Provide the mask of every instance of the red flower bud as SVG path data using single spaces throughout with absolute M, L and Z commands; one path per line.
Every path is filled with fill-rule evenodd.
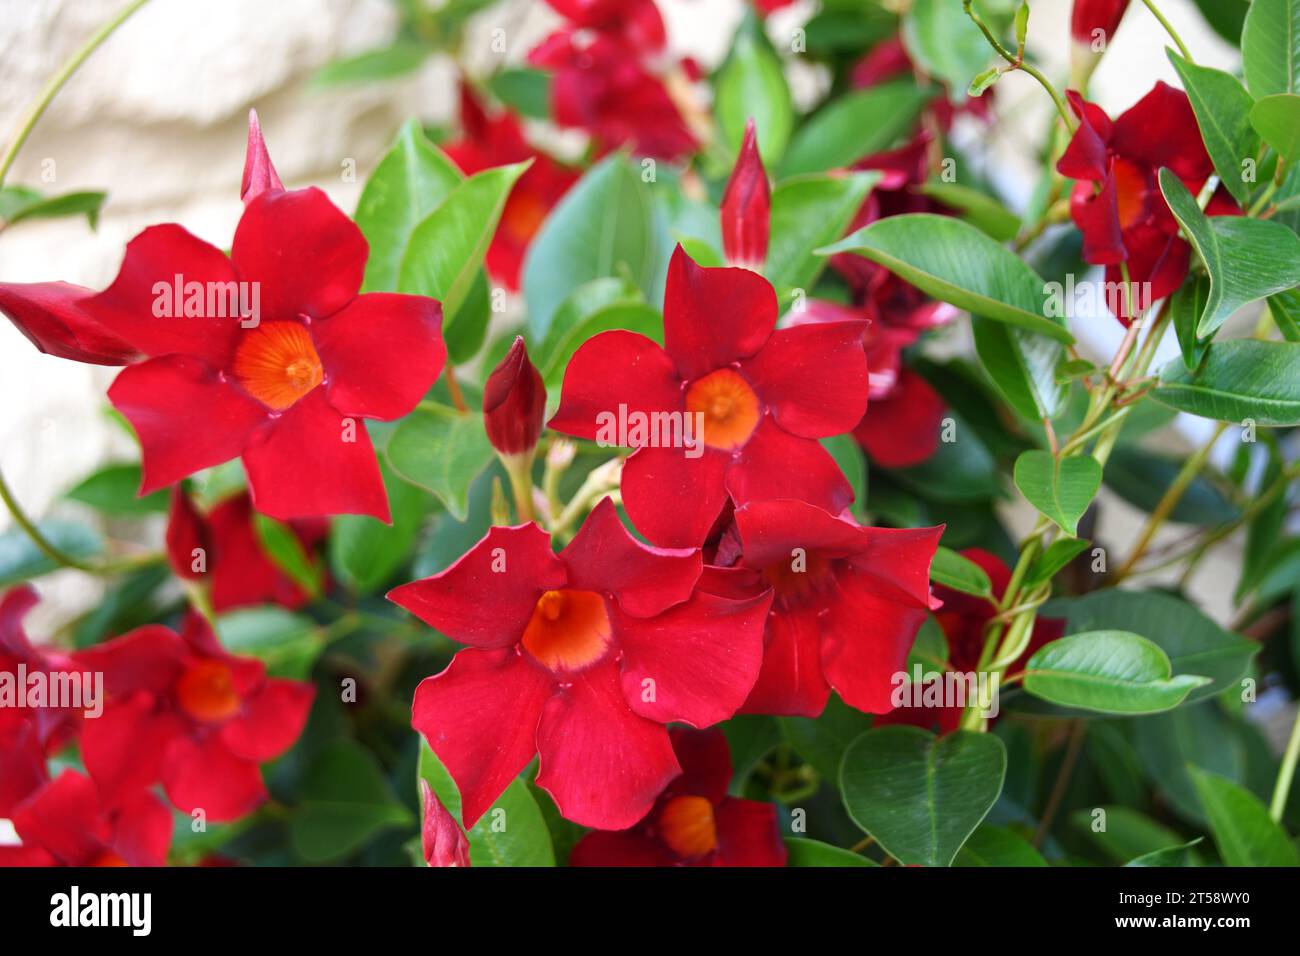
M 721 230 L 725 257 L 730 264 L 760 272 L 766 259 L 769 239 L 770 187 L 757 146 L 754 121 L 751 117 L 747 123 L 743 142 L 734 168 L 725 190 L 721 206 Z
M 248 142 L 240 195 L 246 206 L 265 190 L 283 190 L 283 185 L 270 159 L 255 110 L 250 109 Z
M 463 831 L 426 782 L 421 779 L 420 786 L 424 801 L 424 818 L 422 836 L 423 856 L 430 867 L 470 867 L 469 844 Z
M 485 385 L 483 403 L 485 426 L 489 439 L 498 452 L 504 455 L 519 455 L 529 453 L 536 445 L 542 429 L 547 394 L 542 378 L 529 359 L 522 336 L 517 336 L 507 355 L 490 374 Z
M 1075 0 L 1071 18 L 1071 33 L 1073 38 L 1080 43 L 1091 45 L 1097 38 L 1094 31 L 1101 31 L 1100 38 L 1108 44 L 1129 4 L 1129 0 Z

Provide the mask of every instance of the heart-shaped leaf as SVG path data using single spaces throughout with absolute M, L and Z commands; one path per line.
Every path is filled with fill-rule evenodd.
M 1058 460 L 1048 451 L 1032 449 L 1021 454 L 1015 463 L 1013 477 L 1017 487 L 1028 501 L 1069 535 L 1074 536 L 1077 532 L 1077 524 L 1097 493 L 1101 483 L 1103 471 L 1101 465 L 1090 456 L 1075 456 Z
M 905 865 L 948 866 L 999 797 L 1006 769 L 1006 752 L 1001 740 L 990 734 L 960 731 L 939 737 L 913 726 L 890 726 L 864 732 L 846 751 L 840 773 L 840 786 L 849 815 L 893 857 Z

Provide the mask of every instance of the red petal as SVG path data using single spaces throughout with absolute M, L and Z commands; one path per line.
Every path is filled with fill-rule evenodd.
M 14 808 L 44 784 L 47 780 L 45 753 L 34 722 L 18 720 L 0 727 L 0 818 L 9 818 Z
M 729 797 L 714 808 L 718 845 L 714 865 L 732 867 L 782 867 L 786 865 L 787 851 L 781 836 L 776 808 L 773 804 Z
M 887 397 L 873 401 L 862 421 L 854 431 L 854 436 L 875 462 L 887 468 L 902 468 L 922 463 L 931 457 L 939 447 L 941 425 L 947 411 L 945 401 L 921 376 L 909 369 L 901 368 L 895 389 Z
M 111 839 L 111 849 L 131 866 L 164 867 L 173 836 L 173 815 L 166 805 L 150 792 L 141 791 L 120 802 L 115 809 L 114 833 Z
M 213 608 L 219 612 L 243 606 L 266 603 L 276 603 L 289 608 L 300 607 L 307 599 L 307 594 L 273 562 L 263 549 L 254 529 L 254 515 L 250 495 L 240 492 L 220 502 L 209 514 L 211 550 L 208 556 Z M 310 554 L 311 544 L 298 529 L 294 529 L 302 545 Z
M 90 779 L 72 770 L 66 770 L 13 813 L 12 822 L 23 843 L 42 848 L 53 854 L 65 865 L 82 866 L 92 863 L 102 852 L 111 835 L 107 821 L 102 817 L 96 786 Z
M 1109 173 L 1103 178 L 1101 191 L 1095 191 L 1093 183 L 1085 181 L 1076 184 L 1071 194 L 1070 209 L 1072 219 L 1083 235 L 1083 258 L 1091 264 L 1112 264 L 1125 261 L 1128 255 L 1119 219 L 1117 183 L 1114 176 Z
M 614 593 L 623 612 L 638 617 L 653 616 L 689 598 L 701 573 L 702 561 L 698 549 L 657 548 L 641 544 L 623 527 L 611 498 L 605 497 L 598 503 L 560 557 L 568 571 L 568 585 L 572 588 Z
M 419 782 L 423 798 L 422 850 L 427 864 L 432 867 L 470 867 L 469 843 L 465 834 L 425 780 L 421 778 Z
M 725 798 L 731 781 L 732 769 L 729 747 L 725 734 L 718 728 L 699 730 L 683 727 L 670 729 L 670 736 L 675 754 L 682 768 L 682 775 L 669 786 L 672 792 L 704 796 L 716 805 Z
M 630 827 L 647 815 L 660 791 L 681 772 L 664 726 L 634 714 L 619 685 L 618 665 L 612 660 L 575 675 L 571 683 L 546 702 L 536 737 L 540 758 L 536 784 L 551 794 L 564 817 L 583 826 L 615 830 Z
M 247 205 L 233 238 L 232 258 L 241 280 L 260 282 L 261 321 L 296 320 L 301 313 L 315 319 L 327 317 L 343 308 L 356 296 L 361 285 L 369 248 L 359 229 L 319 189 L 311 188 L 286 192 L 265 191 Z
M 618 416 L 621 405 L 627 405 L 627 416 L 637 413 L 649 415 L 655 412 L 681 412 L 683 407 L 682 384 L 671 359 L 656 343 L 642 335 L 622 330 L 602 332 L 588 340 L 575 352 L 566 369 L 562 386 L 560 407 L 549 423 L 552 429 L 581 438 L 617 444 L 601 435 L 603 416 Z
M 176 575 L 189 580 L 197 580 L 203 578 L 203 573 L 194 570 L 196 551 L 206 554 L 209 547 L 207 525 L 194 506 L 182 483 L 177 483 L 172 489 L 168 522 L 165 538 L 169 564 Z
M 779 426 L 771 416 L 765 416 L 755 433 L 740 452 L 734 465 L 727 471 L 726 486 L 737 506 L 750 501 L 795 498 L 806 501 L 837 515 L 851 504 L 854 497 L 852 489 L 831 455 L 818 441 L 792 435 Z
M 234 755 L 256 762 L 265 762 L 280 756 L 294 744 L 304 728 L 315 694 L 315 687 L 309 683 L 269 677 L 251 697 L 245 700 L 242 711 L 222 726 L 220 733 L 223 742 Z
M 107 393 L 111 403 L 130 421 L 142 445 L 143 470 L 142 495 L 174 483 L 199 470 L 221 464 L 241 454 L 255 429 L 267 419 L 267 411 L 262 405 L 244 396 L 200 360 L 185 355 L 171 355 L 128 367 L 119 374 Z
M 677 857 L 639 828 L 620 832 L 604 831 L 592 831 L 583 836 L 574 846 L 571 852 L 568 865 L 572 867 L 668 867 L 677 864 Z
M 1213 165 L 1205 149 L 1195 114 L 1185 93 L 1158 80 L 1151 90 L 1131 108 L 1115 120 L 1111 145 L 1116 153 L 1126 158 L 1141 160 L 1154 169 L 1167 166 L 1185 181 L 1202 182 L 1213 170 Z
M 803 324 L 776 331 L 757 355 L 740 366 L 782 428 L 796 436 L 818 438 L 849 432 L 859 421 L 867 406 L 868 372 L 862 337 L 867 324 L 859 322 Z
M 564 563 L 551 551 L 550 536 L 533 523 L 510 528 L 492 527 L 480 541 L 448 569 L 432 577 L 402 585 L 389 592 L 388 598 L 437 630 L 458 641 L 484 648 L 503 648 L 517 645 L 543 592 L 562 588 L 567 580 Z
M 224 368 L 232 354 L 240 329 L 239 294 L 231 295 L 240 277 L 224 252 L 194 236 L 177 224 L 163 224 L 147 228 L 129 242 L 118 275 L 107 289 L 84 302 L 84 309 L 112 334 L 149 356 L 176 354 L 195 355 L 217 368 Z M 204 314 L 197 316 L 185 314 L 190 297 L 186 290 L 202 292 L 202 303 L 195 310 Z M 252 295 L 251 289 L 244 293 L 245 300 Z
M 730 456 L 706 447 L 699 458 L 688 458 L 682 449 L 647 447 L 638 450 L 625 461 L 621 482 L 624 507 L 636 528 L 650 541 L 665 547 L 698 547 L 705 541 L 726 501 L 725 482 Z
M 830 690 L 822 671 L 820 608 L 812 604 L 799 607 L 778 607 L 769 615 L 764 655 L 759 678 L 742 708 L 743 713 L 752 713 L 817 717 L 825 707 Z
M 111 800 L 155 783 L 163 772 L 170 746 L 186 731 L 183 722 L 171 712 L 163 709 L 151 695 L 141 692 L 126 699 L 109 704 L 99 718 L 85 721 L 81 738 L 82 757 L 87 770 L 105 796 Z
M 251 438 L 242 454 L 255 507 L 263 513 L 282 520 L 340 514 L 372 515 L 387 523 L 390 519 L 386 492 L 373 447 L 363 422 L 341 414 L 329 404 L 323 389 L 316 388 Z
M 282 191 L 284 187 L 271 161 L 265 143 L 256 111 L 250 108 L 249 115 L 249 131 L 244 170 L 242 179 L 240 196 L 246 205 L 262 193 L 269 190 Z
M 709 726 L 734 715 L 756 683 L 763 657 L 763 628 L 772 598 L 770 592 L 749 601 L 734 601 L 699 591 L 691 600 L 647 621 L 622 616 L 618 630 L 622 659 L 622 689 L 634 712 L 659 723 L 684 722 L 696 727 Z
M 0 283 L 0 309 L 27 338 L 41 351 L 59 358 L 101 365 L 124 365 L 138 357 L 139 351 L 104 328 L 84 308 L 84 304 L 94 293 L 88 289 L 62 282 L 41 283 Z
M 468 648 L 458 652 L 444 672 L 424 680 L 415 691 L 412 726 L 422 734 L 455 781 L 462 797 L 462 821 L 469 828 L 484 814 L 537 752 L 537 732 L 544 705 L 556 688 L 551 676 L 512 649 L 489 651 Z
M 664 310 L 664 345 L 683 379 L 695 379 L 735 361 L 755 355 L 773 333 L 778 313 L 776 294 L 767 280 L 748 269 L 699 267 L 679 245 L 674 252 L 667 273 Z
M 1075 91 L 1071 90 L 1066 92 L 1072 108 L 1081 121 L 1057 165 L 1057 170 L 1064 176 L 1075 179 L 1099 182 L 1107 176 L 1110 167 L 1108 144 L 1111 134 L 1111 124 L 1109 118 L 1096 106 L 1087 102 Z
M 168 695 L 184 666 L 187 646 L 175 632 L 162 625 L 145 625 L 121 636 L 78 652 L 74 657 L 79 668 L 104 674 L 105 691 L 108 696 L 122 698 L 142 690 L 161 697 Z
M 326 389 L 331 404 L 345 414 L 387 420 L 400 417 L 411 411 L 430 389 L 445 365 L 446 352 L 441 333 L 441 304 L 426 297 L 380 293 L 361 294 L 332 316 L 313 324 L 313 336 L 328 378 Z
M 208 734 L 198 739 L 179 737 L 168 752 L 163 772 L 163 786 L 170 800 L 180 811 L 189 814 L 201 808 L 209 822 L 227 822 L 239 819 L 256 809 L 267 797 L 258 763 L 244 759 L 231 752 L 218 734 Z
M 868 529 L 834 516 L 804 501 L 791 499 L 753 502 L 737 509 L 735 513 L 736 524 L 743 544 L 742 559 L 745 566 L 761 570 L 773 565 L 789 563 L 793 548 L 798 547 L 808 552 L 827 552 L 834 556 L 841 557 L 867 551 L 869 543 Z

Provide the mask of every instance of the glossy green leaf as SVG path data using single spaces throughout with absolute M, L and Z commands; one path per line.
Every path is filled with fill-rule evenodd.
M 1194 370 L 1203 358 L 1210 340 L 1200 338 L 1197 333 L 1197 326 L 1208 302 L 1211 286 L 1207 275 L 1198 274 L 1188 278 L 1169 300 L 1170 318 L 1187 368 Z
M 1196 846 L 1202 842 L 1202 837 L 1185 843 L 1149 852 L 1136 857 L 1123 865 L 1127 867 L 1136 868 L 1159 867 L 1187 867 L 1199 865 L 1194 850 Z
M 287 575 L 305 592 L 313 598 L 320 597 L 323 585 L 323 569 L 315 558 L 307 553 L 296 533 L 287 524 L 260 513 L 254 513 L 253 518 L 254 531 L 261 548 L 276 566 Z
M 793 127 L 794 115 L 790 92 L 785 79 L 780 58 L 750 32 L 743 28 L 737 35 L 731 54 L 717 76 L 715 83 L 715 110 L 723 142 L 732 160 L 738 155 L 748 118 L 754 118 L 759 151 L 765 166 L 773 168 L 785 151 Z
M 1201 367 L 1189 372 L 1181 361 L 1172 362 L 1160 371 L 1159 384 L 1152 394 L 1154 399 L 1171 407 L 1202 417 L 1239 424 L 1249 419 L 1263 426 L 1291 426 L 1300 424 L 1300 343 L 1251 340 L 1231 340 L 1211 344 Z
M 216 630 L 223 646 L 232 654 L 257 658 L 266 664 L 267 671 L 274 676 L 303 680 L 309 678 L 311 670 L 325 643 L 321 630 L 311 618 L 277 606 L 241 608 L 221 614 L 216 623 Z
M 1000 794 L 1007 764 L 1004 744 L 994 735 L 959 731 L 940 737 L 911 726 L 889 726 L 865 732 L 846 750 L 840 776 L 841 793 L 850 816 L 893 857 L 905 865 L 949 866 L 966 840 L 984 818 Z
M 1058 460 L 1048 451 L 1032 449 L 1021 454 L 1014 465 L 1014 480 L 1017 487 L 1028 501 L 1069 535 L 1075 536 L 1078 522 L 1091 503 L 1100 487 L 1103 471 L 1101 465 L 1089 455 L 1079 455 Z
M 1066 356 L 1061 342 L 974 314 L 972 322 L 976 351 L 983 367 L 1001 394 L 1019 415 L 1032 422 L 1056 418 L 1066 407 L 1068 388 L 1060 379 L 1059 372 Z
M 485 433 L 481 415 L 457 413 L 453 410 L 435 406 L 419 409 L 401 421 L 388 443 L 387 456 L 390 465 L 398 475 L 436 495 L 457 520 L 464 520 L 467 512 L 469 488 L 472 482 L 493 460 L 495 453 Z
M 1170 709 L 1182 703 L 1192 689 L 1209 684 L 1210 678 L 1193 675 L 1173 675 L 1169 658 L 1158 645 L 1134 633 L 1118 630 L 1098 630 L 1076 634 L 1053 641 L 1037 651 L 1026 665 L 1023 686 L 1028 693 L 1058 705 L 1115 714 L 1148 714 Z
M 903 18 L 901 37 L 912 60 L 925 74 L 945 82 L 950 91 L 964 91 L 970 79 L 983 69 L 997 56 L 975 23 L 956 5 L 945 0 L 915 0 Z M 1000 5 L 996 7 L 983 0 L 976 3 L 977 12 L 989 22 L 991 13 L 993 29 L 999 30 L 1007 25 L 1008 19 Z
M 510 68 L 496 73 L 488 80 L 488 85 L 493 94 L 510 108 L 524 116 L 535 119 L 548 119 L 549 113 L 551 78 L 546 72 L 530 68 Z
M 1175 479 L 1184 462 L 1176 456 L 1156 453 L 1132 444 L 1120 444 L 1113 451 L 1105 469 L 1104 483 L 1126 501 L 1146 512 L 1152 511 Z M 1192 482 L 1168 518 L 1172 522 L 1203 526 L 1234 520 L 1241 513 L 1210 476 L 1202 472 Z
M 1249 89 L 1256 99 L 1280 93 L 1300 93 L 1300 0 L 1253 0 L 1246 16 L 1241 36 L 1244 72 Z
M 931 564 L 930 573 L 933 582 L 961 592 L 981 597 L 992 597 L 992 585 L 987 573 L 975 562 L 948 548 L 940 546 L 937 550 Z
M 1027 840 L 1008 828 L 983 824 L 977 828 L 960 850 L 953 862 L 954 867 L 1047 867 L 1047 863 L 1038 850 Z
M 892 80 L 864 90 L 852 91 L 834 99 L 807 120 L 794 135 L 780 168 L 781 178 L 845 167 L 870 154 L 888 149 L 911 130 L 924 105 L 934 96 L 934 89 L 918 86 L 910 80 Z
M 784 841 L 787 849 L 787 867 L 868 867 L 877 866 L 876 862 L 849 850 L 819 841 L 803 838 L 786 837 Z
M 930 214 L 909 214 L 884 218 L 861 229 L 841 241 L 819 251 L 825 255 L 848 251 L 872 260 L 932 296 L 982 316 L 1039 333 L 1068 344 L 1074 339 L 1063 325 L 1045 316 L 1046 284 L 1016 255 L 973 226 L 958 219 Z
M 971 187 L 957 183 L 947 183 L 940 180 L 933 180 L 921 186 L 919 191 L 940 203 L 959 211 L 962 219 L 977 227 L 999 243 L 1009 241 L 1017 235 L 1021 225 L 1020 218 L 1010 211 L 996 198 Z
M 1192 768 L 1190 772 L 1198 795 L 1207 815 L 1214 840 L 1225 863 L 1230 866 L 1300 866 L 1300 854 L 1284 830 L 1270 818 L 1268 810 L 1258 797 L 1226 778 L 1197 768 Z
M 392 473 L 392 469 L 381 462 L 392 520 L 390 525 L 368 515 L 340 515 L 333 519 L 329 542 L 330 567 L 335 577 L 352 591 L 363 595 L 372 593 L 388 581 L 409 556 L 426 516 L 435 503 L 424 491 Z
M 1077 538 L 1056 538 L 1034 562 L 1025 578 L 1025 587 L 1030 588 L 1049 581 L 1061 570 L 1090 547 L 1091 542 Z
M 1282 156 L 1290 160 L 1300 159 L 1300 95 L 1294 93 L 1268 95 L 1254 103 L 1249 116 L 1250 122 L 1261 138 Z
M 801 758 L 809 763 L 826 780 L 833 784 L 837 782 L 844 753 L 848 746 L 871 726 L 871 717 L 845 704 L 838 695 L 832 694 L 819 717 L 779 717 L 781 733 Z
M 95 230 L 107 193 L 100 191 L 78 191 L 55 196 L 46 196 L 36 190 L 20 186 L 0 187 L 0 223 L 10 226 L 28 219 L 44 219 L 80 215 L 84 215 L 90 227 Z
M 878 171 L 806 175 L 784 180 L 773 190 L 770 225 L 771 237 L 765 270 L 766 276 L 776 289 L 811 289 L 828 261 L 814 251 L 841 238 L 873 187 L 879 182 L 881 175 Z
M 410 825 L 411 813 L 398 801 L 374 756 L 359 744 L 343 739 L 327 745 L 308 766 L 301 784 L 301 802 L 290 817 L 289 829 L 290 841 L 295 851 L 309 863 L 321 863 L 345 857 L 359 848 L 378 832 L 389 827 Z
M 328 87 L 388 80 L 414 72 L 431 54 L 431 49 L 424 44 L 412 41 L 403 40 L 387 48 L 368 51 L 327 64 L 312 77 L 312 83 L 317 86 Z
M 141 485 L 141 470 L 138 465 L 130 464 L 108 465 L 84 479 L 64 494 L 66 498 L 86 504 L 106 514 L 122 516 L 134 516 L 167 512 L 169 505 L 169 497 L 167 491 L 157 491 L 141 498 L 137 493 Z
M 1210 336 L 1238 309 L 1249 303 L 1300 284 L 1300 237 L 1280 223 L 1237 216 L 1208 217 L 1199 209 L 1195 199 L 1172 171 L 1162 167 L 1159 176 L 1162 192 L 1172 211 L 1206 266 L 1210 282 L 1209 295 L 1197 325 L 1197 336 Z
M 1290 290 L 1270 297 L 1267 301 L 1268 310 L 1281 334 L 1289 342 L 1300 342 L 1300 290 Z
M 1256 158 L 1259 148 L 1258 136 L 1250 121 L 1254 100 L 1237 79 L 1227 72 L 1189 62 L 1170 49 L 1166 52 L 1179 75 L 1192 106 L 1206 149 L 1223 184 L 1243 208 L 1248 203 L 1252 186 L 1243 177 L 1243 161 Z

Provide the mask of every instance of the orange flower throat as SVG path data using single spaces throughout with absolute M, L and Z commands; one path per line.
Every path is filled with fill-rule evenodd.
M 248 393 L 269 407 L 278 411 L 289 408 L 323 381 L 323 366 L 307 329 L 298 322 L 279 321 L 264 323 L 246 333 L 235 354 L 234 375 Z
M 194 719 L 205 722 L 218 722 L 233 716 L 240 708 L 240 698 L 234 686 L 233 675 L 229 667 L 220 661 L 212 659 L 200 661 L 188 669 L 181 677 L 178 683 L 176 693 L 181 708 Z
M 691 383 L 685 395 L 685 404 L 687 412 L 703 414 L 703 442 L 708 447 L 730 451 L 743 446 L 756 429 L 761 416 L 758 396 L 739 373 L 729 368 L 723 368 L 714 371 Z
M 611 626 L 603 597 L 595 592 L 563 589 L 547 591 L 539 598 L 522 638 L 523 647 L 538 661 L 553 671 L 577 671 L 603 657 L 611 638 Z

